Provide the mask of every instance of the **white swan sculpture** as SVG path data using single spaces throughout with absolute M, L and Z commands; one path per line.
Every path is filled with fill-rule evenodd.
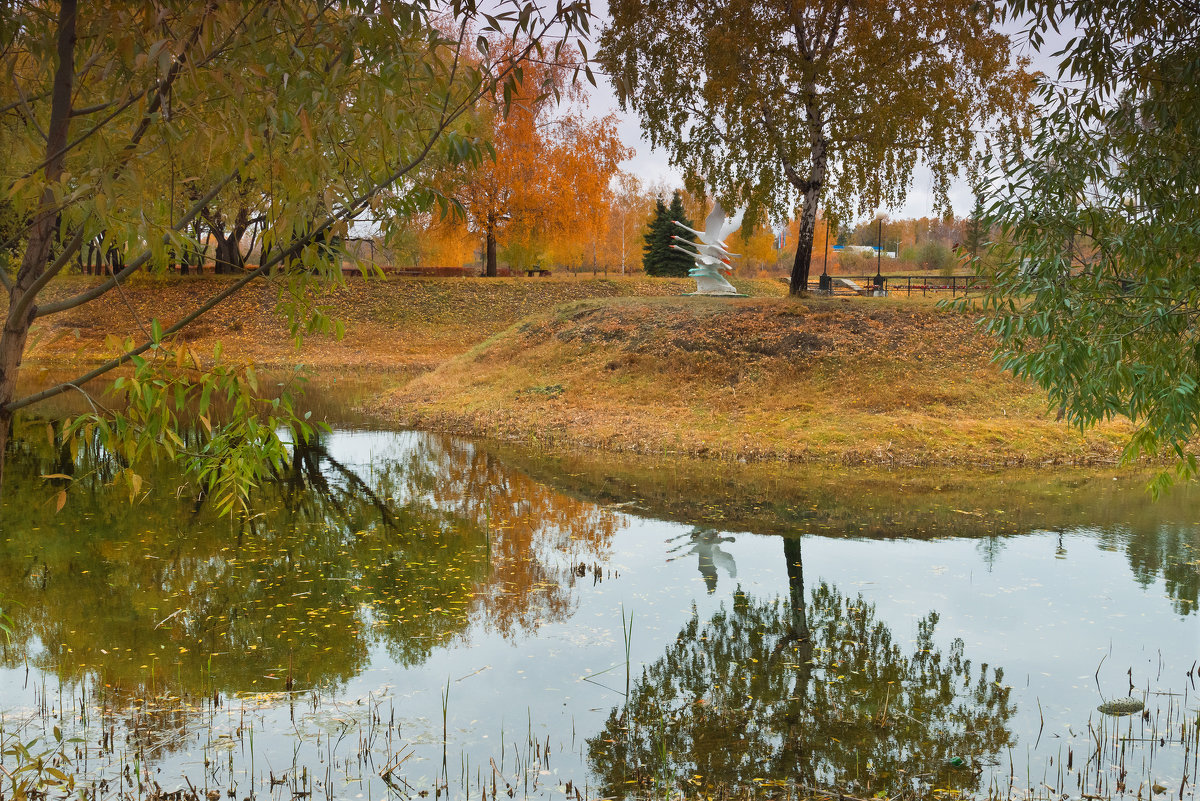
M 694 258 L 696 266 L 688 272 L 697 281 L 696 295 L 713 295 L 736 296 L 741 294 L 726 279 L 722 273 L 732 273 L 731 259 L 740 256 L 729 251 L 723 239 L 739 227 L 745 210 L 738 211 L 734 218 L 728 220 L 720 203 L 716 201 L 705 223 L 705 230 L 701 232 L 684 225 L 678 221 L 673 221 L 677 226 L 696 235 L 700 241 L 695 243 L 673 234 L 671 248 L 683 251 Z

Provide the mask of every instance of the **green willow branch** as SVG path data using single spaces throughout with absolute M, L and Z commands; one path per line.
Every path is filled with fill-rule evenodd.
M 78 307 L 105 294 L 146 264 L 152 256 L 151 251 L 147 249 L 136 259 L 128 264 L 121 271 L 97 286 L 64 300 L 37 306 L 34 311 L 34 319 L 54 314 Z M 175 225 L 171 226 L 168 230 L 178 232 L 184 230 L 216 196 L 219 192 L 240 175 L 240 170 L 246 166 L 256 157 L 252 152 L 244 158 L 240 167 L 233 170 L 201 197 Z M 164 234 L 162 241 L 164 245 L 170 244 L 170 234 Z

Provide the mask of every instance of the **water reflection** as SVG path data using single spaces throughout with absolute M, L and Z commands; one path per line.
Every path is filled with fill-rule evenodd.
M 788 599 L 760 599 L 738 589 L 731 604 L 705 620 L 696 612 L 660 658 L 646 668 L 626 703 L 613 709 L 602 731 L 587 740 L 589 760 L 606 796 L 628 797 L 652 789 L 707 794 L 719 789 L 787 785 L 810 789 L 837 786 L 853 792 L 897 794 L 931 789 L 977 790 L 981 771 L 1015 740 L 1009 727 L 1015 708 L 1001 670 L 971 663 L 959 638 L 943 651 L 935 643 L 936 611 L 920 619 L 916 641 L 904 648 L 887 625 L 876 617 L 876 606 L 821 582 L 805 605 L 803 587 L 793 583 Z
M 571 612 L 571 591 L 577 580 L 589 574 L 596 576 L 609 555 L 609 544 L 615 532 L 625 524 L 623 514 L 561 493 L 507 466 L 492 453 L 459 439 L 427 437 L 414 445 L 404 462 L 408 493 L 413 510 L 452 514 L 456 519 L 469 520 L 487 531 L 490 562 L 494 579 L 477 587 L 479 605 L 487 609 L 489 623 L 506 636 L 535 628 L 543 622 L 561 620 Z
M 1141 585 L 1147 587 L 1160 578 L 1164 581 L 1168 595 L 1173 601 L 1176 612 L 1182 615 L 1195 613 L 1200 595 L 1200 539 L 1196 525 L 1165 521 L 1154 525 L 1145 525 L 1132 530 L 1116 527 L 1094 532 L 1102 547 L 1126 552 L 1131 570 Z
M 679 543 L 668 550 L 667 562 L 693 555 L 697 556 L 697 567 L 705 583 L 709 595 L 716 593 L 718 578 L 718 567 L 722 568 L 728 575 L 730 579 L 736 579 L 737 575 L 735 559 L 729 554 L 720 548 L 721 543 L 734 542 L 733 537 L 723 535 L 715 529 L 703 527 L 695 527 L 690 533 L 673 538 L 669 541 Z
M 1097 540 L 1104 548 L 1125 552 L 1134 575 L 1143 586 L 1162 579 L 1179 615 L 1195 614 L 1200 596 L 1200 529 L 1194 520 L 1200 485 L 1184 483 L 1152 503 L 1145 488 L 1150 476 L 1094 472 L 1011 471 L 995 475 L 939 470 L 896 472 L 864 468 L 846 470 L 768 465 L 740 465 L 737 482 L 730 482 L 726 466 L 679 459 L 666 466 L 653 460 L 629 456 L 619 459 L 597 454 L 543 454 L 501 449 L 505 462 L 564 492 L 603 504 L 622 503 L 637 513 L 708 529 L 789 536 L 798 533 L 883 540 L 898 538 L 976 538 L 985 564 L 994 564 L 1011 537 L 1047 531 Z
M 92 451 L 69 482 L 39 476 L 69 469 L 62 440 L 23 436 L 0 512 L 0 584 L 18 634 L 0 672 L 0 714 L 42 715 L 46 732 L 72 716 L 38 681 L 87 695 L 74 709 L 102 708 L 103 724 L 74 717 L 87 742 L 109 741 L 108 776 L 121 773 L 124 742 L 170 776 L 205 774 L 214 787 L 280 792 L 250 756 L 248 729 L 273 766 L 341 766 L 317 794 L 383 796 L 377 769 L 415 753 L 396 776 L 436 797 L 513 791 L 560 798 L 569 786 L 618 796 L 683 785 L 706 792 L 779 783 L 850 787 L 856 797 L 953 789 L 988 792 L 1013 778 L 1009 753 L 994 767 L 997 752 L 1015 749 L 1021 786 L 1091 794 L 1179 773 L 1178 742 L 1194 740 L 1194 696 L 1166 696 L 1194 658 L 1199 538 L 1187 492 L 1150 505 L 1137 483 L 1100 478 L 906 476 L 751 467 L 735 472 L 703 465 L 549 459 L 421 434 L 340 431 L 296 446 L 296 458 L 260 496 L 247 520 L 218 517 L 168 470 L 132 505 L 103 486 L 113 467 Z M 1172 733 L 1148 758 L 1123 730 L 1132 779 L 1110 772 L 1110 756 L 1089 746 L 1096 683 L 1123 694 L 1132 680 L 1142 692 Z M 372 770 L 359 763 L 371 742 L 387 744 Z M 629 641 L 619 633 L 627 615 L 637 622 Z M 1057 770 L 1074 747 L 1074 774 Z M 69 485 L 68 504 L 56 513 L 56 495 Z M 32 668 L 29 687 L 18 688 L 26 659 Z M 628 664 L 631 693 L 617 678 Z
M 176 495 L 183 478 L 161 470 L 153 491 L 132 505 L 103 487 L 112 465 L 100 453 L 85 461 L 62 511 L 55 509 L 57 489 L 39 477 L 63 469 L 60 444 L 27 436 L 10 458 L 10 482 L 0 506 L 0 581 L 13 614 L 17 638 L 5 652 L 5 664 L 29 663 L 68 680 L 88 677 L 131 699 L 164 694 L 199 697 L 220 693 L 338 686 L 363 672 L 372 646 L 380 644 L 398 665 L 419 665 L 436 647 L 467 638 L 474 619 L 502 632 L 529 631 L 570 614 L 574 582 L 599 571 L 610 537 L 621 526 L 621 514 L 569 499 L 502 468 L 468 444 L 431 438 L 414 439 L 364 456 L 342 435 L 295 444 L 295 458 L 274 484 L 265 487 L 247 518 L 217 517 L 203 500 Z

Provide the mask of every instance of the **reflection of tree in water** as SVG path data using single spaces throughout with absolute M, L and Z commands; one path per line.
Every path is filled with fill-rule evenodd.
M 31 478 L 46 472 L 35 459 L 19 459 L 0 512 L 0 525 L 10 536 L 0 543 L 0 577 L 8 597 L 19 602 L 18 641 L 9 660 L 29 658 L 36 666 L 69 679 L 101 672 L 114 705 L 165 689 L 193 694 L 338 685 L 362 671 L 372 643 L 381 641 L 402 664 L 418 663 L 438 644 L 466 628 L 473 586 L 487 575 L 484 532 L 449 516 L 419 515 L 397 503 L 381 509 L 380 502 L 403 477 L 400 467 L 381 463 L 366 490 L 353 486 L 364 479 L 334 468 L 318 442 L 306 444 L 277 483 L 264 486 L 253 515 L 245 520 L 214 516 L 206 506 L 173 498 L 171 471 L 159 473 L 161 488 L 135 504 L 81 478 L 61 514 L 43 500 L 47 488 Z
M 264 485 L 248 520 L 216 516 L 206 504 L 175 497 L 178 475 L 160 469 L 152 492 L 134 504 L 103 486 L 103 471 L 112 467 L 98 454 L 78 473 L 65 508 L 56 513 L 53 487 L 38 477 L 55 472 L 59 452 L 48 443 L 10 454 L 13 467 L 0 510 L 0 584 L 16 618 L 17 640 L 2 656 L 10 664 L 28 661 L 69 681 L 101 676 L 114 705 L 166 691 L 204 697 L 213 693 L 337 685 L 363 670 L 373 644 L 381 643 L 400 664 L 418 664 L 437 646 L 467 632 L 471 619 L 488 618 L 527 625 L 569 610 L 569 591 L 556 581 L 577 581 L 570 559 L 601 556 L 620 516 L 566 498 L 454 451 L 426 448 L 431 465 L 396 457 L 375 459 L 369 470 L 343 463 L 317 440 L 298 444 L 296 457 L 273 484 Z M 428 503 L 426 488 L 432 482 L 446 503 Z M 494 509 L 488 533 L 487 497 Z M 558 553 L 562 568 L 544 556 Z
M 1013 536 L 1049 531 L 1084 536 L 1107 548 L 1127 553 L 1134 573 L 1143 584 L 1162 578 L 1179 614 L 1192 614 L 1200 601 L 1200 528 L 1194 519 L 1200 484 L 1186 482 L 1152 503 L 1146 494 L 1147 475 L 1117 477 L 1107 471 L 1049 474 L 1039 471 L 979 475 L 956 471 L 846 471 L 819 468 L 782 471 L 768 465 L 729 466 L 698 460 L 672 460 L 579 453 L 547 455 L 512 451 L 508 460 L 545 482 L 599 503 L 636 501 L 638 508 L 654 516 L 683 523 L 765 534 L 804 532 L 875 539 L 978 538 L 980 556 L 990 569 L 1001 559 Z
M 1194 525 L 1183 525 L 1163 523 L 1153 527 L 1121 528 L 1106 530 L 1100 534 L 1100 546 L 1115 550 L 1121 547 L 1126 552 L 1130 567 L 1139 582 L 1144 588 L 1161 578 L 1169 598 L 1173 600 L 1176 611 L 1182 615 L 1195 613 L 1200 599 L 1200 528 Z
M 988 535 L 979 539 L 976 546 L 976 549 L 989 572 L 993 571 L 998 560 L 1005 549 L 1006 545 L 1005 538 L 993 535 Z
M 1056 537 L 1054 556 L 1060 559 L 1070 558 L 1069 537 L 1080 537 L 1095 541 L 1102 550 L 1124 551 L 1135 580 L 1144 588 L 1161 579 L 1177 613 L 1183 615 L 1195 613 L 1200 600 L 1200 529 L 1197 525 L 1162 522 L 1152 518 L 1122 525 L 1112 524 L 1105 527 L 1071 527 L 1050 530 Z M 978 549 L 990 571 L 1000 558 L 1006 546 L 1006 538 L 990 536 L 979 540 Z
M 1013 741 L 1007 725 L 1015 710 L 1000 673 L 965 660 L 961 639 L 942 652 L 934 643 L 935 612 L 920 621 L 913 647 L 904 649 L 863 598 L 847 598 L 825 582 L 814 589 L 806 609 L 799 560 L 799 540 L 785 540 L 791 592 L 788 599 L 762 600 L 737 591 L 732 604 L 704 622 L 695 613 L 662 657 L 643 671 L 623 709 L 612 711 L 604 729 L 588 741 L 589 761 L 605 793 L 620 796 L 663 780 L 687 784 L 693 790 L 752 787 L 765 780 L 893 793 L 920 788 L 974 789 L 979 778 L 970 766 L 954 767 L 949 760 L 961 756 L 973 765 L 989 761 Z
M 599 570 L 598 563 L 607 560 L 610 541 L 622 524 L 622 516 L 617 512 L 564 494 L 507 467 L 493 455 L 463 440 L 427 437 L 410 457 L 406 474 L 413 507 L 442 511 L 489 529 L 491 574 L 476 587 L 478 607 L 486 609 L 489 623 L 503 633 L 536 628 L 542 621 L 563 619 L 573 607 L 571 588 L 587 570 Z

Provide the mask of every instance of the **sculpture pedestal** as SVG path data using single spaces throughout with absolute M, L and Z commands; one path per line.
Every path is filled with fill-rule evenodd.
M 691 295 L 731 296 L 740 295 L 735 287 L 726 280 L 717 269 L 706 265 L 699 265 L 688 272 L 689 276 L 696 281 L 696 290 L 692 293 L 684 293 Z

